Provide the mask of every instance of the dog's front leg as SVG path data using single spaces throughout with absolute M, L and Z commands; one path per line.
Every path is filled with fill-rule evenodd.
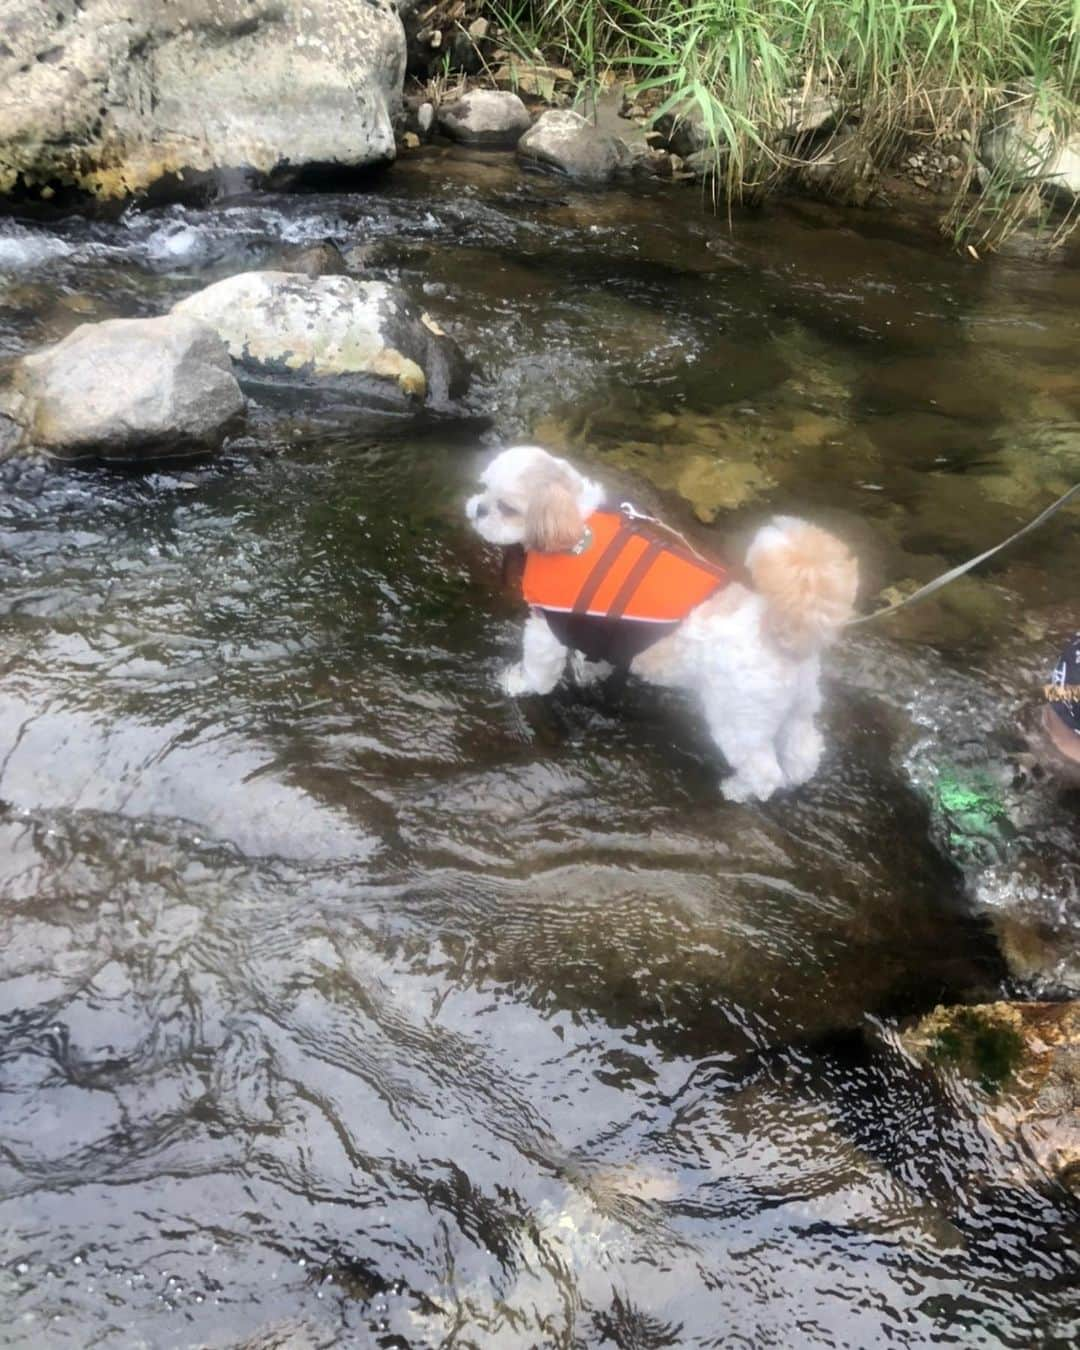
M 552 633 L 543 614 L 532 614 L 526 622 L 523 637 L 522 661 L 504 670 L 501 679 L 503 691 L 513 697 L 529 693 L 546 694 L 554 688 L 562 676 L 566 664 L 567 650 Z

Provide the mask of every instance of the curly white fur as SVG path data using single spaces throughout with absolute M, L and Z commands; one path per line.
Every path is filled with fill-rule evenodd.
M 636 657 L 630 671 L 655 684 L 686 689 L 699 697 L 710 733 L 734 771 L 720 786 L 729 801 L 765 800 L 780 788 L 802 785 L 816 773 L 824 745 L 815 720 L 820 707 L 820 653 L 852 614 L 858 577 L 855 561 L 838 539 L 796 517 L 777 517 L 756 534 L 746 558 L 754 589 L 733 583 L 692 611 L 676 631 Z M 573 546 L 582 536 L 585 519 L 603 504 L 603 490 L 568 464 L 535 446 L 511 447 L 494 458 L 481 478 L 482 491 L 467 502 L 467 515 L 479 534 L 490 543 L 556 552 Z M 551 692 L 564 673 L 568 653 L 540 614 L 532 614 L 525 624 L 522 659 L 503 674 L 502 686 L 509 695 Z

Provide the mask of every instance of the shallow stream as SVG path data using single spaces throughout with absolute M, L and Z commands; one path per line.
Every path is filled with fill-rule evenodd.
M 717 760 L 691 707 L 639 687 L 508 703 L 494 686 L 521 620 L 493 559 L 465 527 L 461 505 L 484 455 L 507 438 L 537 437 L 728 554 L 764 510 L 799 510 L 839 529 L 861 552 L 867 607 L 885 585 L 920 582 L 1009 533 L 1080 476 L 1080 272 L 1012 260 L 974 264 L 886 212 L 861 216 L 803 203 L 740 220 L 733 234 L 689 192 L 588 194 L 519 173 L 510 159 L 428 151 L 362 193 L 233 198 L 213 206 L 131 211 L 114 220 L 0 221 L 0 358 L 41 346 L 88 319 L 156 313 L 219 275 L 274 263 L 284 244 L 330 237 L 412 292 L 479 365 L 468 417 L 423 423 L 372 418 L 308 392 L 256 388 L 248 431 L 211 464 L 136 475 L 8 462 L 0 476 L 0 1343 L 13 1346 L 758 1347 L 906 1345 L 1067 1346 L 1080 1336 L 1076 1205 L 907 1061 L 894 1040 L 898 1020 L 950 1000 L 1079 991 L 1076 804 L 1043 786 L 1025 799 L 1023 865 L 1044 869 L 1024 894 L 1009 859 L 965 876 L 932 804 L 940 763 L 1009 765 L 1015 726 L 1080 612 L 1076 510 L 931 604 L 852 636 L 831 660 L 824 771 L 806 790 L 752 809 L 722 801 Z

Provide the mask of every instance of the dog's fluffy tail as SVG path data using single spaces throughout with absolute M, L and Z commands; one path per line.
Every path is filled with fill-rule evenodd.
M 857 562 L 843 543 L 825 531 L 795 517 L 776 517 L 758 532 L 748 550 L 746 562 L 754 587 L 767 601 L 765 624 L 771 640 L 794 655 L 805 656 L 835 638 L 853 613 L 858 581 Z

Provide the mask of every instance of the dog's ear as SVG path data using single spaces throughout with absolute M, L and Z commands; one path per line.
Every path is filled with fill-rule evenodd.
M 560 471 L 546 471 L 529 481 L 524 530 L 524 545 L 526 550 L 548 553 L 569 551 L 578 545 L 584 532 L 584 523 L 572 482 L 566 474 Z

